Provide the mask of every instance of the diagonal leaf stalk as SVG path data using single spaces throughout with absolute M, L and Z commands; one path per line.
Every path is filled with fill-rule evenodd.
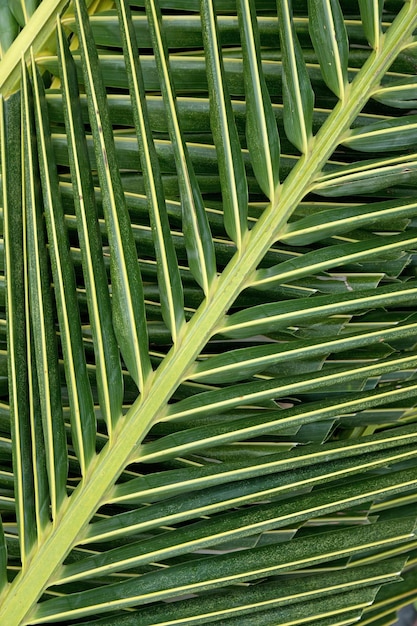
M 0 63 L 0 92 L 5 97 L 7 97 L 19 88 L 19 83 L 21 68 L 22 55 L 27 63 L 30 59 L 31 49 L 35 55 L 43 48 L 50 38 L 56 23 L 56 16 L 62 12 L 68 3 L 68 0 L 43 0 L 31 18 L 30 25 L 24 28 L 7 51 Z M 91 4 L 91 0 L 87 0 L 87 6 Z
M 54 528 L 50 527 L 42 547 L 31 555 L 30 567 L 24 576 L 18 576 L 3 599 L 0 615 L 0 623 L 16 626 L 30 623 L 36 613 L 36 602 L 48 585 L 52 575 L 58 573 L 61 564 L 72 547 L 82 536 L 88 523 L 119 475 L 146 434 L 160 416 L 170 397 L 182 381 L 198 354 L 223 320 L 225 314 L 270 246 L 284 228 L 289 217 L 303 197 L 314 185 L 314 180 L 380 80 L 417 26 L 416 2 L 414 0 L 403 8 L 382 41 L 380 49 L 372 54 L 349 88 L 344 105 L 337 105 L 317 136 L 309 157 L 302 158 L 284 183 L 280 200 L 270 204 L 254 228 L 245 235 L 241 252 L 233 257 L 221 276 L 214 282 L 210 293 L 186 327 L 181 347 L 172 349 L 155 374 L 152 387 L 134 403 L 124 419 L 116 425 L 113 439 L 91 463 L 82 481 L 58 513 Z
M 55 36 L 51 39 L 56 21 L 56 16 L 61 14 L 68 4 L 68 0 L 42 0 L 34 13 L 30 16 L 30 21 L 14 40 L 0 61 L 0 92 L 6 98 L 19 89 L 22 55 L 26 63 L 30 62 L 31 50 L 35 55 L 46 49 L 55 49 Z M 86 4 L 92 14 L 101 8 L 100 0 L 86 0 Z

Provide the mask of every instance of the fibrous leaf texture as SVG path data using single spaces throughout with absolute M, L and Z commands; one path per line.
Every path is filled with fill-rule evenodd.
M 417 13 L 416 0 L 365 1 L 197 0 L 44 1 L 40 2 L 0 2 L 0 159 L 1 164 L 0 341 L 0 625 L 183 625 L 389 624 L 400 606 L 412 600 L 416 583 L 417 443 L 417 279 L 417 177 L 415 76 Z

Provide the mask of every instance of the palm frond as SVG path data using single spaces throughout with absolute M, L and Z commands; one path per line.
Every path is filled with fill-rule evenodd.
M 2 233 L 0 299 L 0 623 L 11 624 L 260 624 L 388 624 L 401 604 L 409 602 L 415 589 L 417 472 L 415 457 L 417 377 L 416 259 L 415 46 L 417 3 L 322 0 L 318 2 L 172 0 L 84 4 L 45 0 L 38 6 L 0 7 L 7 26 L 0 41 L 0 113 Z

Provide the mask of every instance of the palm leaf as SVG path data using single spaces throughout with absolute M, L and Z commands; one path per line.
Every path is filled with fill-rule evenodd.
M 45 446 L 45 453 L 48 475 L 52 518 L 55 518 L 59 507 L 66 497 L 67 465 L 67 454 L 62 402 L 60 378 L 58 368 L 58 355 L 53 315 L 53 303 L 50 291 L 50 269 L 46 252 L 46 238 L 42 221 L 40 189 L 36 189 L 35 176 L 41 176 L 34 162 L 35 145 L 30 141 L 33 131 L 29 118 L 25 129 L 27 133 L 25 138 L 28 145 L 27 164 L 22 174 L 28 182 L 25 195 L 27 216 L 27 255 L 29 296 L 33 328 L 35 356 L 35 365 L 38 376 L 39 400 L 41 408 Z M 43 169 L 44 188 L 49 201 L 48 209 L 52 212 L 52 198 L 48 173 Z M 54 273 L 57 285 L 62 284 L 62 267 L 59 255 L 55 254 L 53 259 L 58 262 Z M 49 215 L 50 232 L 56 245 L 56 223 L 53 216 Z M 63 306 L 62 312 L 64 332 L 67 323 L 65 312 L 67 307 Z M 84 452 L 82 443 L 78 450 L 83 463 Z M 42 150 L 48 150 L 47 146 L 42 142 Z M 25 117 L 29 117 L 29 112 L 24 110 Z M 45 157 L 42 165 L 46 167 Z M 42 137 L 47 143 L 47 137 Z M 70 365 L 72 360 L 70 355 L 69 361 Z
M 312 2 L 305 5 L 276 0 L 199 2 L 168 0 L 86 5 L 79 0 L 62 15 L 63 3 L 44 0 L 34 14 L 30 2 L 12 13 L 22 32 L 2 45 L 9 48 L 0 62 L 2 226 L 0 301 L 0 513 L 0 623 L 11 624 L 275 624 L 381 624 L 411 597 L 415 587 L 416 513 L 415 413 L 417 368 L 415 191 L 413 37 L 417 24 L 415 1 L 383 10 L 379 2 Z
M 97 55 L 89 29 L 88 15 L 84 4 L 77 4 L 77 21 L 85 83 L 88 87 L 89 116 L 94 139 L 95 153 L 100 184 L 103 191 L 103 207 L 108 233 L 110 249 L 110 260 L 112 275 L 112 298 L 114 326 L 122 354 L 137 385 L 142 389 L 151 370 L 147 346 L 147 335 L 142 288 L 142 281 L 136 255 L 128 213 L 124 207 L 125 203 L 107 108 L 104 87 L 100 78 Z
M 182 209 L 183 232 L 189 266 L 196 280 L 203 289 L 207 296 L 216 271 L 214 247 L 201 193 L 198 184 L 186 144 L 181 134 L 175 96 L 175 89 L 170 71 L 168 50 L 161 24 L 161 14 L 157 5 L 151 3 L 147 5 L 149 21 L 158 69 L 161 76 L 161 87 L 166 104 L 166 109 L 168 117 L 168 124 L 179 180 L 179 186 Z
M 307 152 L 312 130 L 312 116 L 314 101 L 314 95 L 301 49 L 293 23 L 291 2 L 277 2 L 283 65 L 283 85 L 284 123 L 285 131 L 288 138 L 301 152 Z M 319 30 L 314 27 L 313 32 Z
M 260 51 L 260 42 L 256 15 L 253 5 L 247 2 L 238 2 L 238 9 L 242 46 L 243 61 L 245 69 L 245 91 L 247 107 L 246 124 L 246 136 L 252 163 L 256 177 L 265 195 L 272 201 L 279 185 L 280 141 L 266 84 L 262 72 L 262 63 Z
M 243 161 L 237 132 L 233 116 L 227 84 L 224 78 L 224 69 L 216 17 L 212 3 L 201 1 L 201 9 L 202 29 L 206 55 L 207 75 L 210 103 L 210 119 L 217 156 L 223 200 L 223 209 L 225 230 L 236 245 L 239 250 L 243 244 L 243 238 L 247 229 L 247 187 Z
M 19 119 L 19 94 L 2 103 L 2 113 L 6 122 L 2 125 L 2 175 L 3 191 L 4 235 L 9 241 L 5 257 L 5 266 L 10 278 L 7 285 L 15 284 L 13 291 L 7 298 L 8 308 L 7 314 L 12 310 L 13 322 L 7 325 L 9 370 L 11 374 L 10 385 L 10 407 L 14 416 L 10 424 L 14 444 L 13 467 L 14 475 L 20 477 L 15 488 L 16 516 L 21 540 L 21 553 L 22 565 L 26 566 L 26 558 L 36 539 L 35 503 L 33 497 L 34 481 L 31 464 L 31 456 L 29 400 L 29 373 L 24 364 L 27 356 L 26 339 L 26 314 L 24 268 L 23 210 L 22 199 L 18 186 L 6 182 L 14 175 L 21 176 L 21 164 L 19 156 L 17 130 L 20 126 Z
M 73 183 L 78 192 L 74 195 L 78 232 L 83 252 L 82 261 L 91 328 L 93 338 L 97 376 L 97 383 L 101 414 L 110 431 L 113 420 L 120 415 L 123 395 L 123 384 L 119 353 L 111 317 L 111 304 L 104 261 L 101 253 L 102 241 L 97 219 L 97 211 L 92 177 L 90 169 L 85 137 L 82 130 L 81 110 L 77 107 L 78 89 L 75 67 L 61 28 L 58 32 L 59 44 L 59 52 L 66 61 L 61 63 L 62 73 L 62 85 L 66 115 L 69 157 Z

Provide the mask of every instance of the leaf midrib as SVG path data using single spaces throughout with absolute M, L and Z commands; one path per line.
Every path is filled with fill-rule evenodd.
M 221 276 L 213 282 L 211 291 L 184 330 L 180 348 L 173 348 L 154 375 L 150 377 L 150 383 L 115 429 L 113 439 L 91 463 L 85 477 L 73 494 L 64 504 L 55 521 L 40 540 L 42 544 L 31 557 L 28 569 L 17 577 L 4 596 L 0 616 L 0 623 L 17 626 L 30 623 L 36 614 L 36 603 L 54 572 L 58 571 L 65 557 L 82 534 L 88 523 L 121 472 L 128 463 L 132 453 L 155 422 L 174 391 L 181 383 L 190 365 L 213 334 L 227 311 L 268 249 L 278 236 L 292 212 L 310 189 L 315 178 L 339 142 L 343 134 L 360 111 L 384 73 L 405 44 L 406 39 L 417 25 L 416 1 L 412 1 L 404 6 L 386 35 L 378 53 L 373 52 L 352 85 L 348 88 L 343 106 L 339 103 L 324 124 L 313 142 L 310 154 L 301 158 L 283 185 L 281 196 L 268 206 L 252 231 L 246 233 L 241 252 L 235 254 Z M 49 7 L 58 0 L 45 0 Z M 0 76 L 0 87 L 6 80 Z

